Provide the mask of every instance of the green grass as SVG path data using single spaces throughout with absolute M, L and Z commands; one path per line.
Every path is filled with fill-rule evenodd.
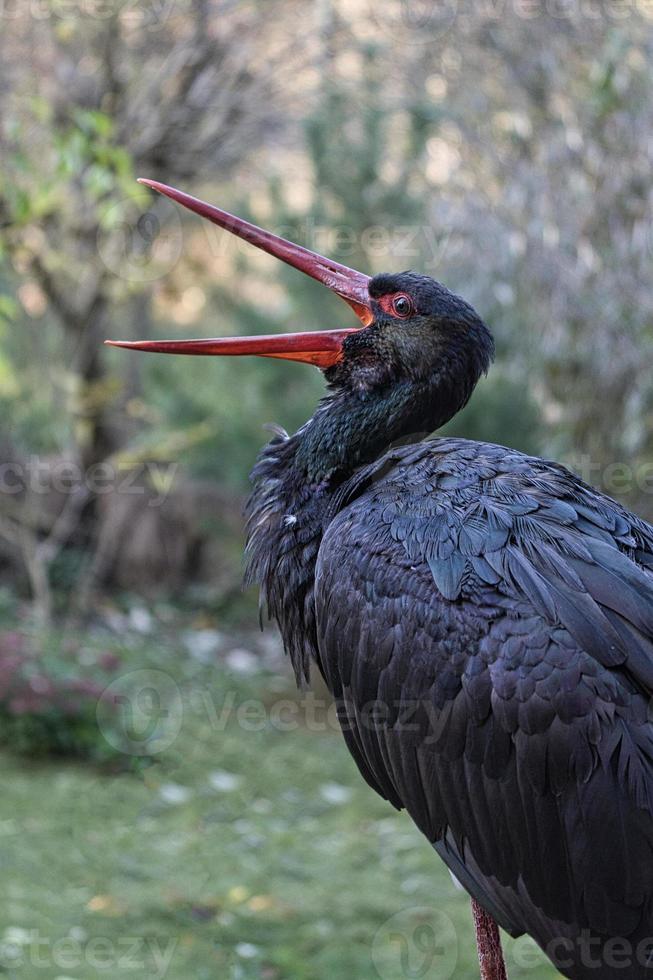
M 117 774 L 63 762 L 29 763 L 3 751 L 0 814 L 0 976 L 18 980 L 83 980 L 164 977 L 168 980 L 351 980 L 478 977 L 468 898 L 455 888 L 443 864 L 404 814 L 398 814 L 364 785 L 337 732 L 324 719 L 306 724 L 305 711 L 292 716 L 297 699 L 285 665 L 248 674 L 202 665 L 188 655 L 171 634 L 130 641 L 123 652 L 154 688 L 173 680 L 173 703 L 157 705 L 161 752 L 135 772 Z M 530 940 L 506 943 L 510 979 L 550 980 L 556 975 Z M 153 702 L 146 700 L 139 707 L 147 714 Z

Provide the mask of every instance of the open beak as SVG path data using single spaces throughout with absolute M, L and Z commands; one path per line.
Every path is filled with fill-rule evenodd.
M 167 196 L 222 228 L 305 273 L 325 285 L 347 302 L 364 325 L 370 324 L 373 318 L 368 291 L 369 277 L 273 234 L 229 213 L 157 181 L 142 179 L 138 181 Z M 360 328 L 348 329 L 245 337 L 162 341 L 105 341 L 108 345 L 152 352 L 182 354 L 217 355 L 235 355 L 252 354 L 305 362 L 326 369 L 342 358 L 342 346 L 346 337 Z

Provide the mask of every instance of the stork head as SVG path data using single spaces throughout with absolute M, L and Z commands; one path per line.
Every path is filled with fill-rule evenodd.
M 481 374 L 487 370 L 495 348 L 488 328 L 469 304 L 430 277 L 410 272 L 378 275 L 372 278 L 277 236 L 235 216 L 166 185 L 153 181 L 140 181 L 237 236 L 307 274 L 327 286 L 351 307 L 362 326 L 291 334 L 189 340 L 105 341 L 112 346 L 159 353 L 228 356 L 251 354 L 305 362 L 322 368 L 331 387 L 362 396 L 413 386 L 417 400 L 425 404 L 411 404 L 411 415 L 419 406 L 425 418 L 423 428 L 434 428 L 455 413 L 466 401 Z M 429 406 L 438 391 L 437 405 Z

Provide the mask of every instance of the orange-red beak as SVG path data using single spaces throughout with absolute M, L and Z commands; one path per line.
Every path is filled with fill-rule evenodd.
M 369 277 L 262 229 L 246 221 L 173 188 L 155 181 L 141 179 L 140 182 L 162 193 L 215 224 L 305 273 L 328 287 L 349 304 L 364 325 L 370 324 L 373 318 L 368 291 Z M 105 341 L 112 346 L 163 353 L 211 355 L 232 355 L 254 354 L 305 362 L 325 369 L 335 364 L 342 356 L 342 347 L 345 337 L 360 328 L 247 337 L 159 341 Z

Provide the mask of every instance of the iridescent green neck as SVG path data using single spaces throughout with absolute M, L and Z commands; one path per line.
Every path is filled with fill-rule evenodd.
M 460 408 L 460 396 L 452 405 L 451 389 L 442 390 L 442 385 L 406 381 L 395 384 L 392 388 L 365 392 L 338 392 L 327 397 L 320 405 L 314 415 L 290 440 L 295 444 L 292 468 L 296 479 L 304 480 L 312 486 L 336 485 L 354 473 L 357 468 L 375 460 L 392 444 L 411 435 L 431 432 L 446 422 Z

